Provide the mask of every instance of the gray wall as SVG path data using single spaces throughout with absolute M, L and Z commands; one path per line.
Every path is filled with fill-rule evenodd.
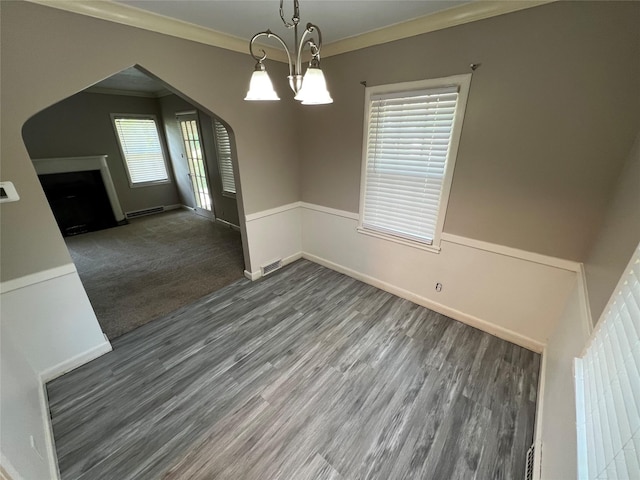
M 640 4 L 636 2 L 559 2 L 323 59 L 322 63 L 335 104 L 326 106 L 299 109 L 299 124 L 304 124 L 301 141 L 302 163 L 302 200 L 352 212 L 358 212 L 362 148 L 364 89 L 358 82 L 366 80 L 369 86 L 467 73 L 471 62 L 482 63 L 473 76 L 444 229 L 449 233 L 562 258 L 583 261 L 604 217 L 605 209 L 619 173 L 640 124 L 640 37 Z
M 0 213 L 2 220 L 0 262 L 2 266 L 0 280 L 5 281 L 66 264 L 71 260 L 45 198 L 21 136 L 21 128 L 29 118 L 45 108 L 129 66 L 139 64 L 201 106 L 225 119 L 234 130 L 238 152 L 239 184 L 239 216 L 299 201 L 299 174 L 293 113 L 294 101 L 287 96 L 279 103 L 260 104 L 243 101 L 254 62 L 246 55 L 26 2 L 0 2 L 1 79 L 2 87 L 0 94 L 2 180 L 13 181 L 21 197 L 19 202 L 1 204 Z M 279 91 L 287 90 L 286 66 L 279 64 L 267 63 Z M 246 235 L 243 231 L 244 250 L 247 255 Z
M 217 160 L 213 136 L 213 126 L 211 116 L 176 95 L 169 95 L 159 99 L 167 139 L 172 162 L 177 180 L 176 184 L 183 204 L 195 208 L 195 204 L 191 182 L 188 176 L 189 171 L 184 153 L 184 149 L 181 134 L 175 113 L 196 110 L 202 134 L 202 146 L 207 163 L 207 167 L 209 175 L 209 180 L 216 217 L 238 226 L 239 219 L 236 199 L 222 195 L 222 185 Z
M 157 99 L 130 96 L 98 94 L 82 92 L 72 96 L 40 112 L 26 122 L 23 129 L 23 136 L 30 158 L 72 157 L 108 154 L 108 165 L 121 206 L 124 212 L 139 210 L 152 207 L 179 203 L 175 182 L 167 159 L 167 166 L 171 183 L 134 188 L 130 187 L 122 157 L 110 115 L 114 113 L 149 114 L 156 116 L 161 138 L 165 142 Z
M 604 224 L 585 263 L 585 269 L 592 319 L 595 324 L 600 317 L 611 295 L 636 248 L 640 242 L 640 132 L 631 150 L 617 184 L 615 195 L 609 204 Z

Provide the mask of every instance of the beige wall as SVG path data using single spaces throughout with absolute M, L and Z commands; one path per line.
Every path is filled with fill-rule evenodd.
M 594 323 L 598 321 L 610 297 L 640 240 L 640 132 L 630 152 L 616 187 L 615 195 L 608 207 L 607 214 L 602 228 L 585 263 L 585 271 L 587 282 L 592 319 Z
M 1 2 L 1 137 L 2 181 L 13 181 L 21 197 L 19 202 L 4 204 L 0 207 L 2 219 L 0 261 L 2 265 L 1 280 L 4 281 L 68 263 L 70 259 L 36 176 L 21 136 L 21 129 L 26 120 L 43 109 L 131 65 L 139 64 L 209 111 L 216 112 L 234 128 L 238 154 L 240 189 L 240 216 L 299 200 L 299 175 L 292 114 L 293 101 L 284 95 L 282 102 L 265 104 L 243 101 L 254 62 L 246 55 L 24 2 Z M 287 88 L 285 67 L 280 64 L 269 64 L 277 88 L 284 93 Z
M 140 97 L 91 93 L 82 92 L 60 102 L 40 112 L 26 122 L 23 131 L 23 138 L 31 158 L 73 157 L 80 156 L 108 155 L 108 165 L 122 209 L 126 212 L 179 203 L 175 182 L 168 157 L 166 160 L 171 182 L 157 185 L 131 188 L 111 119 L 111 113 L 151 114 L 156 117 L 161 137 L 165 145 L 159 107 L 157 99 Z
M 602 221 L 604 210 L 640 122 L 640 37 L 640 2 L 559 2 L 324 59 L 322 63 L 335 104 L 301 110 L 300 122 L 305 124 L 300 148 L 303 153 L 302 180 L 302 201 L 354 212 L 358 211 L 362 143 L 364 90 L 359 81 L 366 81 L 369 86 L 467 73 L 471 62 L 483 64 L 473 75 L 444 230 L 449 233 L 572 260 L 584 260 L 590 244 Z

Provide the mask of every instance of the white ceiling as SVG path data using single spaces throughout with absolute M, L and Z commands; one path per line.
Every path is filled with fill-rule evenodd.
M 325 45 L 342 39 L 368 32 L 471 2 L 471 0 L 300 0 L 300 23 L 303 29 L 307 22 L 315 23 L 321 30 Z M 292 33 L 288 33 L 279 16 L 279 0 L 115 0 L 119 3 L 201 26 L 213 30 L 249 40 L 255 33 L 269 29 L 282 36 L 285 41 L 291 42 Z M 293 13 L 293 0 L 285 0 L 284 5 L 285 19 L 290 20 Z

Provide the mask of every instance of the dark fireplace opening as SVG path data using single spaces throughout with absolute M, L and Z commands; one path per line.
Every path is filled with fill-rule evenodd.
M 100 170 L 86 171 L 70 172 L 39 175 L 40 181 L 59 227 L 64 237 L 118 226 L 102 178 Z

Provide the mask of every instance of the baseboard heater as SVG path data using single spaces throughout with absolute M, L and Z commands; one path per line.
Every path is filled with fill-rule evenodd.
M 161 213 L 165 211 L 165 206 L 159 206 L 158 207 L 154 207 L 146 209 L 139 210 L 127 212 L 125 214 L 127 219 L 130 219 L 142 216 L 150 215 L 158 213 Z

